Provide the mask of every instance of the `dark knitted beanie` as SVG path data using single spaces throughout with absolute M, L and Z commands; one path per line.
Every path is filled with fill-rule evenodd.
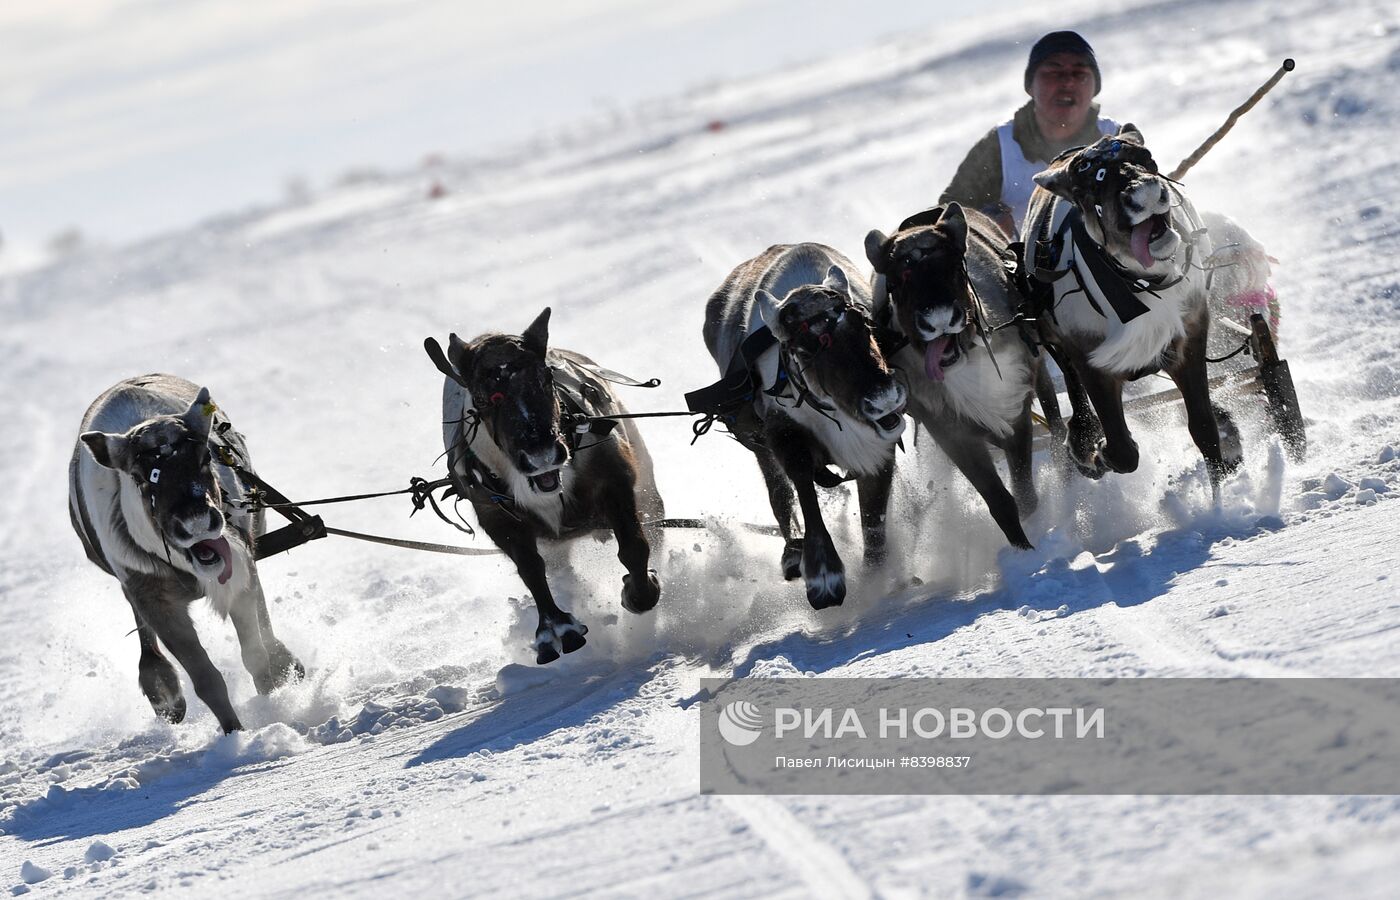
M 1059 31 L 1044 35 L 1032 46 L 1024 77 L 1024 88 L 1029 94 L 1035 70 L 1047 58 L 1053 54 L 1062 52 L 1076 54 L 1086 57 L 1095 79 L 1095 96 L 1102 89 L 1101 75 L 1093 49 L 1083 37 L 1072 31 Z

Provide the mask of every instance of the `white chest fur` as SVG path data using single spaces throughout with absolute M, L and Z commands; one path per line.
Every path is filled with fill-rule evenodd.
M 1071 271 L 1054 283 L 1054 317 L 1059 327 L 1067 332 L 1100 340 L 1089 354 L 1089 363 L 1102 371 L 1126 374 L 1157 366 L 1163 352 L 1172 342 L 1185 335 L 1185 321 L 1189 311 L 1205 303 L 1204 274 L 1185 257 L 1171 262 L 1185 268 L 1179 281 L 1164 289 L 1140 292 L 1135 295 L 1148 311 L 1125 323 L 1118 318 L 1085 267 L 1074 263 L 1080 277 Z M 1173 227 L 1183 234 L 1193 234 L 1194 212 L 1173 214 Z M 1199 259 L 1210 253 L 1210 241 L 1201 233 L 1192 252 Z M 1093 308 L 1085 290 L 1092 292 L 1101 313 Z M 1187 253 L 1185 242 L 1181 253 Z
M 819 411 L 807 402 L 798 407 L 790 389 L 789 396 L 771 397 L 764 393 L 758 394 L 759 412 L 765 419 L 779 410 L 802 427 L 822 444 L 835 465 L 859 475 L 873 474 L 888 462 L 898 435 L 883 438 L 868 422 L 850 417 L 838 408 Z M 776 347 L 759 356 L 757 370 L 765 386 L 771 387 L 776 379 L 779 353 Z
M 993 342 L 996 366 L 980 344 L 972 348 L 959 363 L 946 371 L 944 382 L 936 382 L 925 376 L 922 356 L 910 346 L 901 350 L 895 361 L 907 374 L 911 392 L 911 403 L 916 410 L 934 418 L 952 414 L 975 423 L 997 437 L 1008 437 L 1011 433 L 1013 424 L 1021 415 L 1030 386 L 1031 372 L 1024 344 L 1009 332 L 1002 332 Z
M 511 463 L 507 456 L 488 434 L 484 426 L 477 429 L 468 447 L 488 470 L 503 481 L 518 508 L 531 514 L 557 536 L 561 531 L 566 497 L 572 495 L 576 475 L 571 464 L 566 463 L 560 471 L 561 485 L 559 491 L 543 494 L 536 491 L 525 476 Z M 444 428 L 448 448 L 452 455 L 454 472 L 465 480 L 469 480 L 465 456 L 456 452 L 457 442 L 462 439 L 463 432 L 461 423 L 454 422 Z M 444 421 L 461 419 L 464 406 L 452 404 L 453 385 L 449 381 L 444 404 Z M 461 403 L 466 393 L 457 387 L 457 402 Z

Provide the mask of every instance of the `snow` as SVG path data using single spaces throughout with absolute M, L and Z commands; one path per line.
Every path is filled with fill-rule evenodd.
M 118 378 L 164 370 L 207 384 L 247 440 L 262 475 L 295 498 L 388 489 L 437 470 L 441 378 L 421 351 L 423 337 L 520 329 L 549 304 L 553 340 L 663 387 L 625 395 L 636 410 L 680 409 L 682 393 L 715 377 L 699 335 L 703 304 L 731 266 L 776 241 L 821 240 L 859 259 L 862 237 L 932 200 L 968 145 L 1018 104 L 1025 48 L 1046 23 L 983 21 L 950 34 L 907 35 L 767 77 L 717 85 L 630 115 L 548 134 L 491 160 L 443 164 L 444 199 L 429 201 L 415 172 L 315 193 L 302 205 L 221 217 L 186 231 L 0 279 L 0 484 L 0 884 L 56 896 L 128 896 L 150 890 L 283 896 L 471 895 L 1018 896 L 1388 896 L 1399 873 L 1400 801 L 1393 797 L 723 797 L 698 794 L 698 679 L 714 675 L 898 677 L 1400 676 L 1400 605 L 1395 588 L 1400 429 L 1399 169 L 1384 153 L 1400 120 L 1400 13 L 1393 4 L 1235 1 L 1080 7 L 1057 25 L 1087 32 L 1105 69 L 1105 112 L 1140 125 L 1160 160 L 1183 157 L 1287 55 L 1296 70 L 1186 180 L 1195 204 L 1231 213 L 1276 255 L 1283 342 L 1309 423 L 1310 458 L 1290 464 L 1255 410 L 1241 415 L 1247 463 L 1212 507 L 1205 472 L 1177 413 L 1134 421 L 1143 467 L 1131 476 L 1066 480 L 1041 459 L 1030 553 L 1010 550 L 971 490 L 923 441 L 902 458 L 892 508 L 892 562 L 881 572 L 861 572 L 854 498 L 834 497 L 827 515 L 852 579 L 846 606 L 816 614 L 778 573 L 779 544 L 739 526 L 769 519 L 756 466 L 733 442 L 662 420 L 644 425 L 670 515 L 709 517 L 709 530 L 671 534 L 655 554 L 665 587 L 660 607 L 642 618 L 621 611 L 615 545 L 583 540 L 556 551 L 550 574 L 562 604 L 589 624 L 588 646 L 544 668 L 532 665 L 533 607 L 504 559 L 439 557 L 327 538 L 260 565 L 276 631 L 309 669 L 305 682 L 257 697 L 230 628 L 201 606 L 196 623 L 248 731 L 224 737 L 184 679 L 190 714 L 181 727 L 156 722 L 136 685 L 137 646 L 117 584 L 86 561 L 66 517 L 66 465 L 82 409 Z M 335 526 L 445 543 L 460 536 L 395 499 L 324 509 Z

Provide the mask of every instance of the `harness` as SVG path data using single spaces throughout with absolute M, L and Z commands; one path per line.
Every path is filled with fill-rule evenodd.
M 1125 324 L 1150 311 L 1139 295 L 1146 294 L 1157 297 L 1189 276 L 1197 243 L 1208 233 L 1173 182 L 1174 208 L 1180 210 L 1191 230 L 1184 243 L 1186 247 L 1182 264 L 1174 275 L 1141 275 L 1127 271 L 1087 234 L 1083 213 L 1074 202 L 1057 195 L 1030 212 L 1025 229 L 1026 243 L 1011 245 L 1016 251 L 1008 266 L 1018 265 L 1013 277 L 1029 303 L 1025 312 L 1034 317 L 1049 311 L 1054 316 L 1056 284 L 1067 275 L 1073 275 L 1077 288 L 1060 291 L 1061 298 L 1079 291 L 1098 315 L 1107 319 L 1106 307 L 1111 309 L 1118 321 Z M 1095 182 L 1103 182 L 1112 171 L 1119 178 L 1122 171 L 1110 166 L 1123 160 L 1156 175 L 1160 173 L 1148 149 L 1130 141 L 1104 139 L 1088 148 L 1070 148 L 1057 156 L 1055 163 L 1074 158 L 1075 173 L 1086 175 L 1093 169 Z
M 717 382 L 683 395 L 689 412 L 705 416 L 694 428 L 696 438 L 708 432 L 716 421 L 723 423 L 733 438 L 753 450 L 764 445 L 763 422 L 754 404 L 759 391 L 773 399 L 793 399 L 792 410 L 806 405 L 833 422 L 839 430 L 843 427 L 835 415 L 836 407 L 816 394 L 808 384 L 803 366 L 786 343 L 780 342 L 767 325 L 762 325 L 746 336 L 732 356 L 724 374 Z M 829 311 L 798 324 L 796 341 L 808 341 L 814 344 L 808 351 L 814 355 L 831 346 L 830 333 L 845 315 L 853 313 L 863 320 L 872 331 L 883 356 L 890 356 L 906 343 L 907 339 L 891 327 L 887 308 L 872 316 L 862 304 L 844 301 Z M 773 385 L 765 389 L 759 367 L 760 357 L 776 346 L 778 350 L 778 363 Z M 813 480 L 822 487 L 831 488 L 853 479 L 854 475 L 841 476 L 828 466 L 818 466 Z
M 561 408 L 560 429 L 571 456 L 607 441 L 619 420 L 594 415 L 589 409 L 607 405 L 608 395 L 604 388 L 586 372 L 584 364 L 564 359 L 561 365 L 551 365 L 553 389 Z M 452 447 L 446 451 L 451 487 L 442 495 L 444 499 L 455 496 L 480 504 L 494 505 L 518 521 L 521 517 L 520 507 L 505 480 L 490 468 L 471 448 L 481 423 L 480 413 L 474 408 L 465 408 L 461 418 L 450 423 L 462 426 Z M 638 386 L 656 386 L 651 382 L 639 382 L 601 367 L 587 367 L 590 371 L 615 377 L 607 379 Z M 451 368 L 443 372 L 466 388 L 460 376 Z M 464 473 L 458 473 L 459 463 Z M 595 440 L 585 443 L 590 436 Z

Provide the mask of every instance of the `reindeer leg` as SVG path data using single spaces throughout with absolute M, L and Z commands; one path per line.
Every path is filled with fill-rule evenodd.
M 544 562 L 538 550 L 536 535 L 528 524 L 518 521 L 493 505 L 474 505 L 480 523 L 491 539 L 515 564 L 522 581 L 534 600 L 539 618 L 534 644 L 537 654 L 537 664 L 546 664 L 559 658 L 560 654 L 572 652 L 584 646 L 587 627 L 556 605 L 547 582 Z
M 846 593 L 844 567 L 821 516 L 814 479 L 816 464 L 809 446 L 809 437 L 795 425 L 783 425 L 770 416 L 768 444 L 795 490 L 806 528 L 802 549 L 802 569 L 808 602 L 815 610 L 842 604 Z
M 1207 332 L 1204 328 L 1188 334 L 1183 352 L 1179 355 L 1177 363 L 1167 371 L 1178 387 L 1186 407 L 1188 430 L 1206 462 L 1217 499 L 1221 482 L 1240 465 L 1240 457 L 1234 454 L 1227 460 L 1222 454 L 1220 426 L 1210 397 L 1205 354 Z
M 962 433 L 950 433 L 945 429 L 929 430 L 938 444 L 984 499 L 994 520 L 1012 545 L 1021 549 L 1033 549 L 1021 525 L 1016 502 L 1001 480 L 986 443 L 980 438 Z
M 213 712 L 225 733 L 241 730 L 242 726 L 230 702 L 225 681 L 217 668 L 213 665 L 201 644 L 189 614 L 189 601 L 184 598 L 161 596 L 158 600 L 146 606 L 147 618 L 156 634 L 189 675 L 197 695 Z
M 262 636 L 255 609 L 250 608 L 247 595 L 236 597 L 229 609 L 229 617 L 233 624 L 239 643 L 243 664 L 253 679 L 255 688 L 260 695 L 269 694 L 275 687 L 270 669 L 269 655 Z
M 650 546 L 639 519 L 631 472 L 624 471 L 617 476 L 602 479 L 607 485 L 598 501 L 618 543 L 618 558 L 629 573 L 623 578 L 622 606 L 630 612 L 639 614 L 651 610 L 659 601 L 661 586 L 656 570 L 648 568 Z
M 255 591 L 254 596 L 254 605 L 263 643 L 267 651 L 269 660 L 269 672 L 273 681 L 273 690 L 289 682 L 301 681 L 305 677 L 306 671 L 303 665 L 276 636 L 273 630 L 258 572 L 254 569 L 250 574 Z
M 1139 463 L 1139 450 L 1129 431 L 1125 418 L 1122 399 L 1122 382 L 1118 378 L 1086 365 L 1079 374 L 1101 425 L 1104 437 L 1099 443 L 1095 457 L 1100 467 L 1124 474 L 1135 471 Z
M 267 613 L 264 595 L 257 573 L 252 571 L 250 588 L 237 598 L 230 608 L 229 613 L 239 640 L 241 653 L 245 667 L 253 678 L 257 693 L 267 695 L 290 680 L 301 680 L 305 674 L 304 668 L 273 633 Z
M 1096 415 L 1076 365 L 1062 355 L 1056 358 L 1064 377 L 1071 406 L 1071 416 L 1067 425 L 1064 443 L 1071 463 L 1084 476 L 1096 480 L 1102 477 L 1106 470 L 1097 455 L 1097 449 L 1103 438 L 1103 429 Z
M 1028 395 L 1021 414 L 1013 424 L 1013 430 L 1005 449 L 1006 458 L 1012 481 L 1014 494 L 1020 517 L 1024 519 L 1032 515 L 1038 507 L 1038 497 L 1034 483 L 1032 465 L 1033 441 L 1031 411 L 1031 399 Z M 1055 414 L 1058 418 L 1058 406 Z
M 1054 383 L 1046 365 L 1047 354 L 1043 354 L 1034 361 L 1035 369 L 1034 378 L 1035 394 L 1040 403 L 1042 414 L 1055 444 L 1063 444 L 1067 437 L 1067 428 L 1063 417 Z
M 867 566 L 875 566 L 884 562 L 886 555 L 886 519 L 894 469 L 894 460 L 892 456 L 888 463 L 873 475 L 857 478 L 857 489 L 864 544 L 864 561 Z
M 142 611 L 142 602 L 127 584 L 123 584 L 123 591 L 133 610 L 141 653 L 138 665 L 140 687 L 157 715 L 173 724 L 178 724 L 183 720 L 187 710 L 178 675 L 170 661 L 161 653 L 154 629 L 148 623 Z
M 767 488 L 771 507 L 785 542 L 780 563 L 785 580 L 794 580 L 800 577 L 803 551 L 803 540 L 798 531 L 794 508 L 794 496 L 792 484 L 785 474 L 771 450 L 763 448 L 754 451 Z

